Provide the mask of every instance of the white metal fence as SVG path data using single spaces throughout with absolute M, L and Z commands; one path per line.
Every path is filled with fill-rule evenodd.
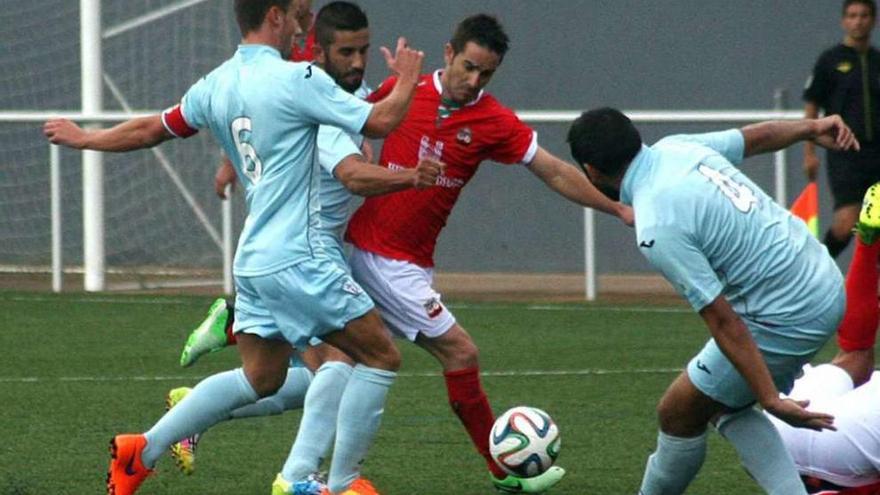
M 83 217 L 85 291 L 105 290 L 104 280 L 103 237 L 103 188 L 99 183 L 90 188 L 83 187 L 83 204 L 91 203 L 92 207 Z M 791 120 L 801 118 L 801 112 L 776 110 L 732 111 L 631 111 L 625 112 L 635 123 L 726 123 L 742 124 L 766 120 Z M 49 145 L 48 153 L 50 170 L 52 242 L 52 287 L 56 292 L 61 290 L 63 269 L 61 228 L 63 215 L 61 197 L 60 154 L 55 146 Z M 50 118 L 63 117 L 85 124 L 112 124 L 135 117 L 154 114 L 159 111 L 139 112 L 66 112 L 41 111 L 37 112 L 0 112 L 0 123 L 26 123 L 39 124 Z M 223 287 L 228 294 L 232 290 L 233 227 L 231 201 L 222 202 L 222 232 L 218 235 L 194 200 L 187 202 L 222 251 L 223 263 Z M 597 265 L 595 243 L 595 216 L 592 210 L 584 209 L 585 300 L 595 300 L 597 293 Z M 524 121 L 535 124 L 568 124 L 580 114 L 574 111 L 521 111 L 517 113 Z M 774 197 L 780 204 L 787 205 L 786 164 L 786 152 L 782 151 L 774 154 Z M 155 156 L 173 180 L 174 170 L 158 149 Z M 177 189 L 185 198 L 189 193 L 182 184 Z M 89 152 L 93 160 L 100 162 L 100 155 Z M 84 157 L 83 162 L 84 171 L 90 166 Z M 83 180 L 100 180 L 100 175 L 96 178 Z

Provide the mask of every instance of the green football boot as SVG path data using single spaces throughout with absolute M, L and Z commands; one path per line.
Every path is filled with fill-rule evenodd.
M 193 474 L 195 467 L 195 451 L 201 435 L 197 433 L 171 445 L 169 449 L 179 470 L 184 474 L 189 475 Z M 192 389 L 188 387 L 180 387 L 170 390 L 166 398 L 166 409 L 170 410 L 186 397 Z
M 497 490 L 508 493 L 517 493 L 540 494 L 545 492 L 561 481 L 565 474 L 565 470 L 557 466 L 553 466 L 540 475 L 528 478 L 521 478 L 513 475 L 509 475 L 502 479 L 498 479 L 491 475 L 492 481 Z
M 195 363 L 204 354 L 222 349 L 227 345 L 226 328 L 230 313 L 225 299 L 217 298 L 210 308 L 206 317 L 198 327 L 191 332 L 182 351 L 179 364 L 183 367 L 188 367 Z

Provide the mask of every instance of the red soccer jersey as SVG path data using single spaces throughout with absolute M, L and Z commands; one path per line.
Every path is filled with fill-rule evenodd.
M 314 58 L 313 48 L 315 43 L 315 37 L 314 22 L 305 37 L 295 37 L 293 41 L 291 53 L 290 57 L 290 61 L 297 62 L 311 62 Z
M 436 241 L 462 189 L 473 176 L 481 162 L 488 159 L 506 164 L 530 163 L 537 149 L 536 133 L 507 108 L 489 94 L 481 93 L 474 102 L 452 111 L 441 106 L 440 71 L 422 76 L 408 114 L 400 125 L 385 139 L 380 158 L 380 164 L 392 170 L 416 167 L 420 158 L 434 158 L 446 163 L 446 168 L 436 186 L 422 190 L 411 189 L 391 194 L 368 198 L 354 215 L 349 224 L 347 239 L 360 249 L 392 259 L 407 261 L 423 267 L 432 267 Z M 392 89 L 397 79 L 392 77 L 384 82 L 367 100 L 373 102 L 382 100 Z

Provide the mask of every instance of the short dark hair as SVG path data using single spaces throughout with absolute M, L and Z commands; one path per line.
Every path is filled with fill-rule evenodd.
M 274 6 L 279 8 L 286 13 L 292 4 L 292 0 L 235 0 L 234 8 L 237 22 L 243 36 L 250 32 L 258 29 L 262 24 L 268 11 Z
M 321 8 L 316 17 L 315 22 L 315 39 L 326 51 L 333 42 L 337 31 L 358 31 L 368 27 L 368 20 L 364 11 L 357 5 L 353 3 L 345 1 L 334 1 Z
M 619 176 L 640 151 L 642 144 L 641 136 L 630 119 L 618 110 L 606 106 L 585 112 L 572 123 L 567 138 L 574 160 L 580 165 L 589 164 L 611 178 Z
M 468 42 L 473 42 L 492 51 L 497 54 L 503 59 L 509 48 L 509 39 L 502 26 L 496 17 L 486 14 L 476 14 L 465 19 L 458 24 L 450 41 L 454 54 L 461 53 Z
M 857 4 L 861 4 L 867 6 L 870 11 L 872 17 L 876 17 L 876 4 L 874 0 L 844 0 L 842 10 L 842 15 L 845 15 L 848 8 L 852 5 Z

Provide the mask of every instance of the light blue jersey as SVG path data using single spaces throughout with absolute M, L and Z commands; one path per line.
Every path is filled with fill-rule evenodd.
M 340 88 L 321 68 L 305 63 L 293 63 L 283 60 L 277 50 L 264 45 L 240 45 L 234 56 L 191 87 L 182 100 L 182 112 L 187 123 L 194 128 L 210 128 L 235 166 L 240 180 L 245 185 L 248 214 L 238 245 L 234 266 L 235 275 L 251 277 L 269 274 L 323 254 L 319 193 L 321 170 L 315 155 L 319 123 L 336 126 L 349 133 L 360 133 L 373 107 Z
M 695 310 L 699 311 L 718 297 L 724 296 L 756 336 L 756 342 L 763 351 L 794 355 L 809 355 L 825 342 L 834 329 L 810 325 L 828 311 L 837 312 L 842 299 L 842 275 L 824 247 L 811 236 L 803 222 L 778 205 L 736 167 L 744 159 L 744 138 L 739 129 L 715 133 L 666 137 L 651 147 L 643 146 L 626 173 L 622 186 L 622 202 L 634 206 L 638 246 L 650 263 L 664 275 Z
M 361 149 L 364 139 L 360 133 L 349 133 L 337 127 L 323 125 L 319 128 L 317 145 L 318 151 L 317 155 L 321 168 L 320 190 L 321 214 L 322 227 L 325 235 L 324 239 L 328 243 L 335 243 L 341 249 L 345 227 L 352 213 L 353 194 L 334 176 L 335 167 L 344 159 L 349 156 L 361 153 Z M 363 84 L 353 95 L 364 100 L 371 90 Z

